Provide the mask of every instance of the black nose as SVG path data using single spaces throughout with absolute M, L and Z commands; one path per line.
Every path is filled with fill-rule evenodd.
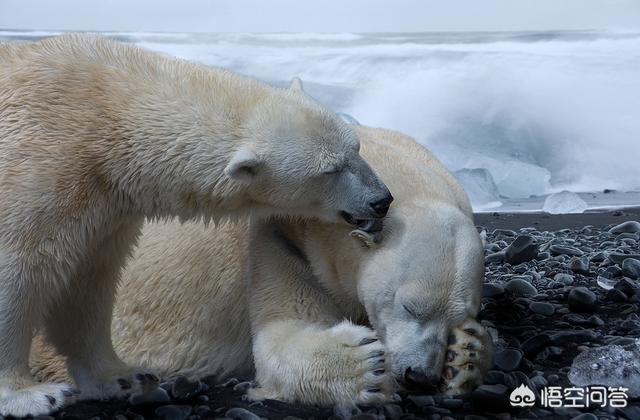
M 370 204 L 371 207 L 375 212 L 378 217 L 385 217 L 393 200 L 391 193 L 387 193 L 387 195 L 382 199 L 377 201 Z
M 431 390 L 436 389 L 439 383 L 440 379 L 437 375 L 426 375 L 423 369 L 418 368 L 414 368 L 408 367 L 405 372 L 404 377 L 404 381 L 408 386 L 412 388 L 416 388 L 422 390 Z

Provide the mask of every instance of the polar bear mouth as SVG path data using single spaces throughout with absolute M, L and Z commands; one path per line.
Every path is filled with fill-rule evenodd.
M 382 230 L 383 224 L 383 219 L 379 218 L 373 219 L 358 219 L 354 217 L 349 213 L 342 211 L 341 215 L 346 222 L 351 225 L 355 227 L 359 230 L 370 233 L 378 232 Z

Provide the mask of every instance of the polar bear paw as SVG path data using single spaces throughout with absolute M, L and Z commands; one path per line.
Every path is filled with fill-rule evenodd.
M 347 323 L 343 323 L 331 329 L 336 339 L 337 350 L 336 354 L 338 358 L 335 362 L 336 369 L 335 373 L 336 394 L 350 401 L 363 405 L 375 405 L 382 404 L 391 400 L 395 389 L 393 376 L 389 368 L 385 348 L 372 329 Z
M 487 331 L 474 319 L 468 318 L 462 325 L 454 329 L 450 335 L 440 389 L 442 393 L 449 395 L 463 394 L 472 390 L 483 382 L 484 375 L 491 366 L 492 362 L 492 351 L 493 347 L 491 338 Z
M 78 379 L 80 392 L 79 399 L 84 400 L 104 400 L 112 398 L 122 398 L 131 394 L 144 393 L 152 391 L 158 387 L 160 383 L 160 378 L 155 374 L 142 368 L 123 367 L 112 370 L 93 378 L 86 380 Z
M 47 415 L 59 410 L 64 406 L 74 402 L 76 392 L 71 385 L 62 383 L 42 383 L 19 389 L 13 389 L 10 387 L 0 386 L 0 416 L 24 417 L 29 416 Z
M 380 341 L 373 330 L 344 321 L 332 327 L 319 329 L 306 328 L 300 329 L 295 339 L 295 351 L 289 352 L 286 360 L 273 358 L 274 350 L 257 353 L 256 364 L 259 387 L 249 390 L 247 397 L 252 400 L 259 400 L 267 398 L 329 406 L 334 405 L 377 405 L 391 400 L 395 389 L 393 377 L 389 368 L 384 346 Z

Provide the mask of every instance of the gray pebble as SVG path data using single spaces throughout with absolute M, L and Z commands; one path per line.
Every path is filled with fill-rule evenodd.
M 636 282 L 628 278 L 624 278 L 620 280 L 614 285 L 614 289 L 620 290 L 621 291 L 628 295 L 632 295 L 633 294 L 638 290 L 639 286 Z
M 617 225 L 609 229 L 609 233 L 613 234 L 626 233 L 640 233 L 640 222 L 636 221 L 628 221 Z
M 484 381 L 485 383 L 490 385 L 497 384 L 504 384 L 505 382 L 505 373 L 499 370 L 490 370 L 485 374 Z
M 519 235 L 505 250 L 505 261 L 513 265 L 533 260 L 537 256 L 538 248 L 535 238 L 529 235 Z
M 503 286 L 499 283 L 484 283 L 483 286 L 483 296 L 489 298 L 490 298 L 504 294 L 505 290 Z
M 555 307 L 551 304 L 547 302 L 533 302 L 528 305 L 530 306 L 529 307 L 530 311 L 539 314 L 547 316 L 553 315 L 555 311 Z
M 261 418 L 255 414 L 250 411 L 243 408 L 233 408 L 225 412 L 225 417 L 236 420 L 261 420 Z
M 191 414 L 192 408 L 186 405 L 166 405 L 156 408 L 155 414 L 163 420 L 184 420 Z
M 583 257 L 584 258 L 576 258 L 572 259 L 569 265 L 569 268 L 575 273 L 585 275 L 589 274 L 589 261 L 588 259 Z
M 628 300 L 628 296 L 623 292 L 622 291 L 615 288 L 608 290 L 606 294 L 606 299 L 613 302 L 625 302 Z
M 559 245 L 555 244 L 550 246 L 549 250 L 551 254 L 555 256 L 560 255 L 581 256 L 585 253 L 579 249 L 574 247 L 563 245 Z
M 496 406 L 500 407 L 505 405 L 508 400 L 507 396 L 508 390 L 506 386 L 501 384 L 489 385 L 484 384 L 476 388 L 471 394 L 474 401 L 485 406 Z
M 403 415 L 403 411 L 402 407 L 396 404 L 387 404 L 383 406 L 384 415 L 385 417 L 392 420 L 398 420 Z
M 575 287 L 569 292 L 568 299 L 568 303 L 569 307 L 572 311 L 579 312 L 593 312 L 596 308 L 596 304 L 597 298 L 595 294 L 591 291 L 585 287 Z
M 536 295 L 538 292 L 536 288 L 531 284 L 527 281 L 521 278 L 515 278 L 508 281 L 504 287 L 516 296 L 528 297 Z
M 198 380 L 190 380 L 184 376 L 179 376 L 173 383 L 171 389 L 171 395 L 175 398 L 181 400 L 189 399 L 194 397 L 203 391 L 203 384 Z
M 570 420 L 598 420 L 598 417 L 595 415 L 591 413 L 584 413 L 571 418 L 573 419 Z
M 435 405 L 435 401 L 433 397 L 434 396 L 426 395 L 411 395 L 407 397 L 407 398 L 417 406 L 420 407 L 432 406 Z
M 622 263 L 622 271 L 623 275 L 632 279 L 640 279 L 640 260 L 633 258 L 626 258 Z
M 522 359 L 522 353 L 516 349 L 508 348 L 503 350 L 496 353 L 494 357 L 494 363 L 500 370 L 505 371 L 511 371 L 516 369 L 519 365 Z
M 134 393 L 130 395 L 129 400 L 130 405 L 138 405 L 152 403 L 161 403 L 170 402 L 170 398 L 167 392 L 163 388 L 159 387 L 155 389 L 147 392 Z
M 486 256 L 485 259 L 485 263 L 488 264 L 494 263 L 501 262 L 503 261 L 505 256 L 504 252 L 498 252 Z
M 377 416 L 373 414 L 369 413 L 360 413 L 362 414 L 357 414 L 351 417 L 351 420 L 378 420 Z
M 615 264 L 622 264 L 623 261 L 628 258 L 632 258 L 640 260 L 640 254 L 628 254 L 616 252 L 612 252 L 607 255 L 608 259 Z
M 568 274 L 563 273 L 559 273 L 554 276 L 554 280 L 560 282 L 561 282 L 566 285 L 570 285 L 574 283 L 574 277 Z

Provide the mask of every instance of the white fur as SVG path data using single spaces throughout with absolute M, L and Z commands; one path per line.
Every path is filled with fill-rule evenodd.
M 311 216 L 337 221 L 342 210 L 363 218 L 371 215 L 370 203 L 389 192 L 358 154 L 358 141 L 349 126 L 297 90 L 272 88 L 230 72 L 178 61 L 105 39 L 68 35 L 29 44 L 0 46 L 0 264 L 0 415 L 46 414 L 60 407 L 65 401 L 60 392 L 69 386 L 33 384 L 27 363 L 33 330 L 43 327 L 48 338 L 65 357 L 82 398 L 103 398 L 121 395 L 154 382 L 153 377 L 138 377 L 145 369 L 126 366 L 114 352 L 109 333 L 114 295 L 119 272 L 139 235 L 144 218 L 217 219 L 245 214 Z M 336 182 L 337 176 L 324 176 L 322 172 L 339 164 L 351 176 L 347 182 Z M 43 404 L 44 393 L 51 392 L 56 402 Z
M 479 309 L 483 271 L 481 241 L 475 229 L 467 197 L 447 170 L 427 151 L 406 136 L 386 130 L 357 127 L 363 154 L 393 191 L 395 200 L 378 243 L 363 244 L 359 235 L 352 237 L 348 226 L 321 222 L 280 220 L 225 223 L 210 229 L 198 223 L 152 223 L 145 225 L 138 250 L 123 276 L 122 293 L 116 306 L 112 332 L 117 351 L 127 362 L 156 367 L 164 376 L 247 375 L 254 370 L 259 386 L 248 394 L 255 399 L 270 398 L 319 404 L 379 403 L 390 400 L 408 365 L 438 376 L 445 371 L 443 392 L 458 393 L 479 382 L 490 361 L 488 336 L 474 319 Z M 54 356 L 39 354 L 34 362 L 40 376 L 58 377 L 64 373 Z M 422 320 L 406 312 L 402 306 L 409 303 Z M 455 360 L 444 362 L 446 350 L 456 351 Z M 453 345 L 446 344 L 449 334 L 458 338 Z M 449 371 L 461 373 L 447 377 Z

